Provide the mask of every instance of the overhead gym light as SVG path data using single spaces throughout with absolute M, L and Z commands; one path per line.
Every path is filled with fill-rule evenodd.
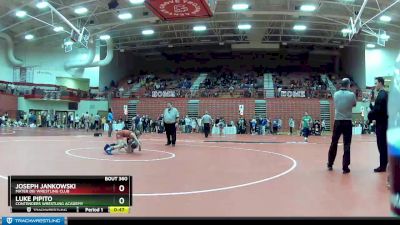
M 303 25 L 296 25 L 292 28 L 296 31 L 303 31 L 307 29 L 307 26 Z
M 53 31 L 58 32 L 60 32 L 64 30 L 64 28 L 60 26 L 56 26 L 58 27 L 54 27 L 53 30 Z
M 233 4 L 232 6 L 232 10 L 238 11 L 245 10 L 249 9 L 249 4 L 245 3 L 236 3 L 238 4 Z
M 239 30 L 249 30 L 253 27 L 249 24 L 239 24 L 238 27 Z
M 391 17 L 386 15 L 382 15 L 380 18 L 380 21 L 385 22 L 390 22 L 391 21 Z
M 353 31 L 349 28 L 345 28 L 340 31 L 344 34 L 348 34 L 352 32 Z
M 368 48 L 374 48 L 377 46 L 374 44 L 370 43 L 365 46 Z
M 208 28 L 206 26 L 202 25 L 197 25 L 199 26 L 194 26 L 193 29 L 195 31 L 204 31 Z
M 26 16 L 27 14 L 27 12 L 22 10 L 18 10 L 15 14 L 18 18 L 22 18 Z
M 130 13 L 122 13 L 118 15 L 118 18 L 122 20 L 127 20 L 132 18 L 132 14 Z
M 98 38 L 101 40 L 109 40 L 111 38 L 110 35 L 104 34 L 106 35 L 102 35 Z
M 42 9 L 46 8 L 47 7 L 49 3 L 46 1 L 42 0 L 40 1 L 36 4 L 36 6 L 37 8 Z
M 306 5 L 301 5 L 300 10 L 306 12 L 311 12 L 315 11 L 317 7 L 314 5 L 308 4 L 304 4 Z
M 154 34 L 154 30 L 149 29 L 147 30 L 143 30 L 142 33 L 144 35 L 150 35 Z
M 128 0 L 131 2 L 129 3 L 136 4 L 140 4 L 144 3 L 145 0 Z
M 27 36 L 26 34 L 24 38 L 27 40 L 31 40 L 35 38 L 34 37 L 32 34 L 27 34 Z
M 88 9 L 84 7 L 80 7 L 78 8 L 77 8 L 73 11 L 77 14 L 84 14 L 88 12 Z

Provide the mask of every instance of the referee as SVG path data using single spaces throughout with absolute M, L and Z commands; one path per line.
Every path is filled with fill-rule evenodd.
M 327 167 L 331 172 L 336 157 L 338 144 L 341 135 L 343 134 L 344 150 L 343 159 L 342 164 L 343 174 L 346 174 L 350 172 L 349 166 L 350 164 L 350 151 L 352 136 L 352 109 L 356 104 L 356 98 L 353 92 L 349 91 L 351 82 L 348 78 L 344 78 L 341 82 L 341 89 L 334 94 L 335 114 L 335 119 L 331 145 L 329 150 Z
M 112 109 L 110 107 L 109 110 L 107 117 L 108 129 L 108 137 L 111 137 L 112 133 L 113 117 Z
M 167 108 L 164 110 L 163 117 L 165 129 L 166 130 L 167 142 L 166 146 L 168 146 L 172 144 L 173 147 L 175 147 L 176 141 L 176 127 L 178 126 L 179 118 L 179 113 L 177 109 L 173 107 L 171 102 L 170 101 L 167 105 Z
M 206 111 L 201 120 L 203 125 L 204 125 L 204 133 L 206 138 L 208 138 L 209 132 L 210 134 L 210 129 L 212 122 L 212 118 L 208 113 L 208 111 Z

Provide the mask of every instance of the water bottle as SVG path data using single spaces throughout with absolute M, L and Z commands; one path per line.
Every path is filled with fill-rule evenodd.
M 391 194 L 390 201 L 392 213 L 396 216 L 400 216 L 400 100 L 400 53 L 396 62 L 396 70 L 395 74 L 393 78 L 392 85 L 389 95 L 388 109 L 389 119 L 389 128 L 387 133 L 388 143 L 390 173 L 390 179 Z

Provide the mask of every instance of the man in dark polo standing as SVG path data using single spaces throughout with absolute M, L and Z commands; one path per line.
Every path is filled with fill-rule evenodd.
M 177 109 L 173 107 L 171 102 L 170 101 L 167 105 L 167 108 L 164 110 L 163 117 L 165 129 L 166 130 L 167 142 L 166 146 L 172 145 L 174 147 L 176 143 L 176 127 L 178 126 L 179 118 L 179 113 Z
M 375 100 L 375 105 L 370 104 L 371 111 L 369 112 L 368 117 L 369 121 L 376 120 L 376 133 L 378 149 L 380 154 L 380 166 L 373 171 L 377 173 L 386 172 L 388 161 L 387 138 L 386 134 L 388 127 L 388 113 L 387 109 L 388 105 L 388 95 L 384 88 L 384 79 L 381 77 L 376 77 L 375 80 L 375 89 L 377 92 L 377 96 Z
M 352 109 L 356 104 L 356 98 L 353 92 L 349 91 L 351 82 L 349 78 L 344 78 L 341 82 L 341 89 L 334 94 L 335 115 L 335 119 L 332 137 L 332 141 L 330 147 L 328 155 L 328 161 L 327 166 L 330 171 L 333 169 L 333 165 L 336 157 L 338 145 L 339 138 L 343 133 L 344 151 L 342 164 L 343 174 L 346 174 L 350 172 L 349 166 L 350 164 L 350 151 L 352 136 Z

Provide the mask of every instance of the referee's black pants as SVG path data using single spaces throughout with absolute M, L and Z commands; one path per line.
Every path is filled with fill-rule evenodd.
M 352 136 L 352 121 L 350 120 L 335 120 L 333 132 L 332 136 L 332 140 L 329 151 L 328 156 L 328 166 L 333 166 L 336 157 L 338 144 L 341 135 L 343 134 L 343 139 L 344 151 L 342 165 L 343 165 L 342 169 L 347 169 L 350 164 L 350 151 Z
M 176 128 L 175 123 L 170 124 L 164 123 L 166 132 L 167 139 L 167 143 L 168 145 L 172 143 L 174 146 L 176 142 Z
M 210 132 L 210 124 L 208 123 L 204 123 L 204 130 L 205 136 L 207 139 Z
M 108 130 L 108 137 L 111 137 L 113 129 L 112 128 L 113 122 L 112 121 L 108 121 L 108 127 L 109 125 Z
M 387 137 L 387 133 L 388 125 L 387 121 L 377 121 L 376 124 L 376 130 L 377 144 L 380 155 L 380 164 L 379 168 L 386 170 L 386 169 L 388 162 L 388 156 Z

